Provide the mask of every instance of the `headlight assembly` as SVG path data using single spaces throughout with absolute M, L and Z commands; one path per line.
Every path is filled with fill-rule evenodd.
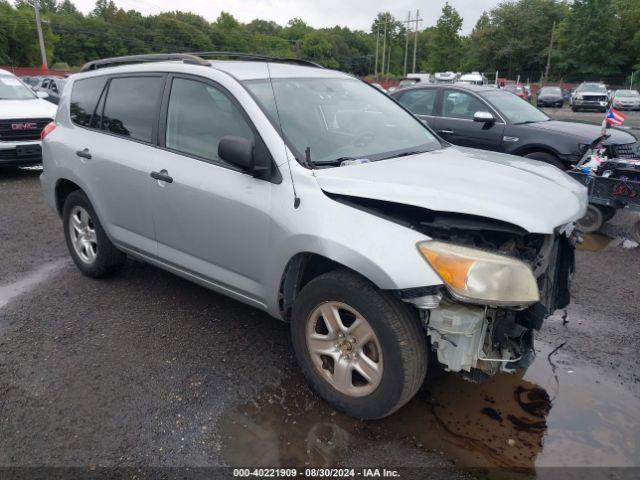
M 536 280 L 530 267 L 522 261 L 506 256 L 468 247 L 436 241 L 426 241 L 418 244 L 420 252 L 431 266 L 438 274 L 454 297 L 471 303 L 508 306 L 521 306 L 531 304 L 539 301 L 539 292 Z

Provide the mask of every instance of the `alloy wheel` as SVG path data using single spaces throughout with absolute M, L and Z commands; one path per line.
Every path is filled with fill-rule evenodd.
M 97 237 L 94 224 L 88 212 L 82 207 L 77 205 L 73 207 L 69 216 L 69 225 L 68 225 L 71 241 L 75 252 L 80 260 L 87 264 L 91 264 L 96 260 L 98 246 L 97 241 Z
M 383 370 L 383 359 L 379 341 L 374 331 L 365 318 L 354 309 L 342 302 L 324 302 L 314 309 L 307 320 L 306 331 L 306 344 L 314 366 L 323 378 L 338 391 L 348 396 L 359 397 L 372 393 L 381 382 Z

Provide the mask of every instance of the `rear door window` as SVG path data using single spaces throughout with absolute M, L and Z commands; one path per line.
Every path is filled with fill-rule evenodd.
M 75 81 L 73 85 L 70 104 L 70 114 L 72 122 L 79 126 L 88 127 L 92 126 L 91 120 L 105 85 L 107 81 L 107 77 L 98 77 Z
M 164 79 L 160 76 L 142 76 L 140 77 L 116 77 L 111 79 L 108 89 L 102 117 L 102 129 L 113 134 L 149 143 L 152 141 L 153 127 L 156 121 Z
M 399 102 L 413 113 L 417 115 L 433 115 L 434 106 L 436 98 L 437 89 L 433 88 L 427 89 L 418 89 L 405 92 L 400 98 Z

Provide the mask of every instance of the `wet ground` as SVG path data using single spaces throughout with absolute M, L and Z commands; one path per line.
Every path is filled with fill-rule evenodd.
M 573 303 L 566 314 L 548 319 L 538 336 L 536 361 L 524 375 L 500 375 L 483 384 L 473 384 L 434 369 L 420 394 L 392 417 L 376 422 L 360 422 L 335 413 L 309 391 L 295 366 L 286 326 L 255 310 L 145 264 L 129 261 L 120 274 L 102 282 L 82 277 L 67 257 L 59 220 L 41 201 L 36 172 L 1 173 L 0 187 L 0 466 L 44 465 L 98 467 L 163 466 L 286 466 L 411 467 L 402 478 L 466 478 L 470 475 L 490 478 L 547 477 L 554 467 L 640 467 L 640 403 L 638 297 L 640 290 L 640 248 L 624 248 L 619 240 L 629 219 L 621 215 L 601 234 L 588 237 L 584 250 L 578 252 Z M 591 469 L 580 478 L 632 478 L 639 470 Z M 470 473 L 451 467 L 473 467 Z M 567 479 L 572 471 L 561 471 Z

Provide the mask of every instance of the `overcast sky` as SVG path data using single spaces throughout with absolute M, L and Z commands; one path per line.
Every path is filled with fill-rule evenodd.
M 415 9 L 420 9 L 420 15 L 423 20 L 421 27 L 434 25 L 441 12 L 445 0 L 324 0 L 141 0 L 115 0 L 116 5 L 126 10 L 134 9 L 146 14 L 156 14 L 161 12 L 174 10 L 189 11 L 200 15 L 213 22 L 223 10 L 231 13 L 242 22 L 249 22 L 256 18 L 273 20 L 282 25 L 286 24 L 292 17 L 299 17 L 314 27 L 346 26 L 352 29 L 369 30 L 373 19 L 378 12 L 387 10 L 400 19 L 405 20 L 410 9 L 415 16 Z M 463 33 L 469 33 L 484 10 L 489 10 L 502 0 L 449 0 L 450 4 L 455 7 L 464 19 Z M 93 9 L 96 0 L 72 0 L 81 11 L 87 13 Z

